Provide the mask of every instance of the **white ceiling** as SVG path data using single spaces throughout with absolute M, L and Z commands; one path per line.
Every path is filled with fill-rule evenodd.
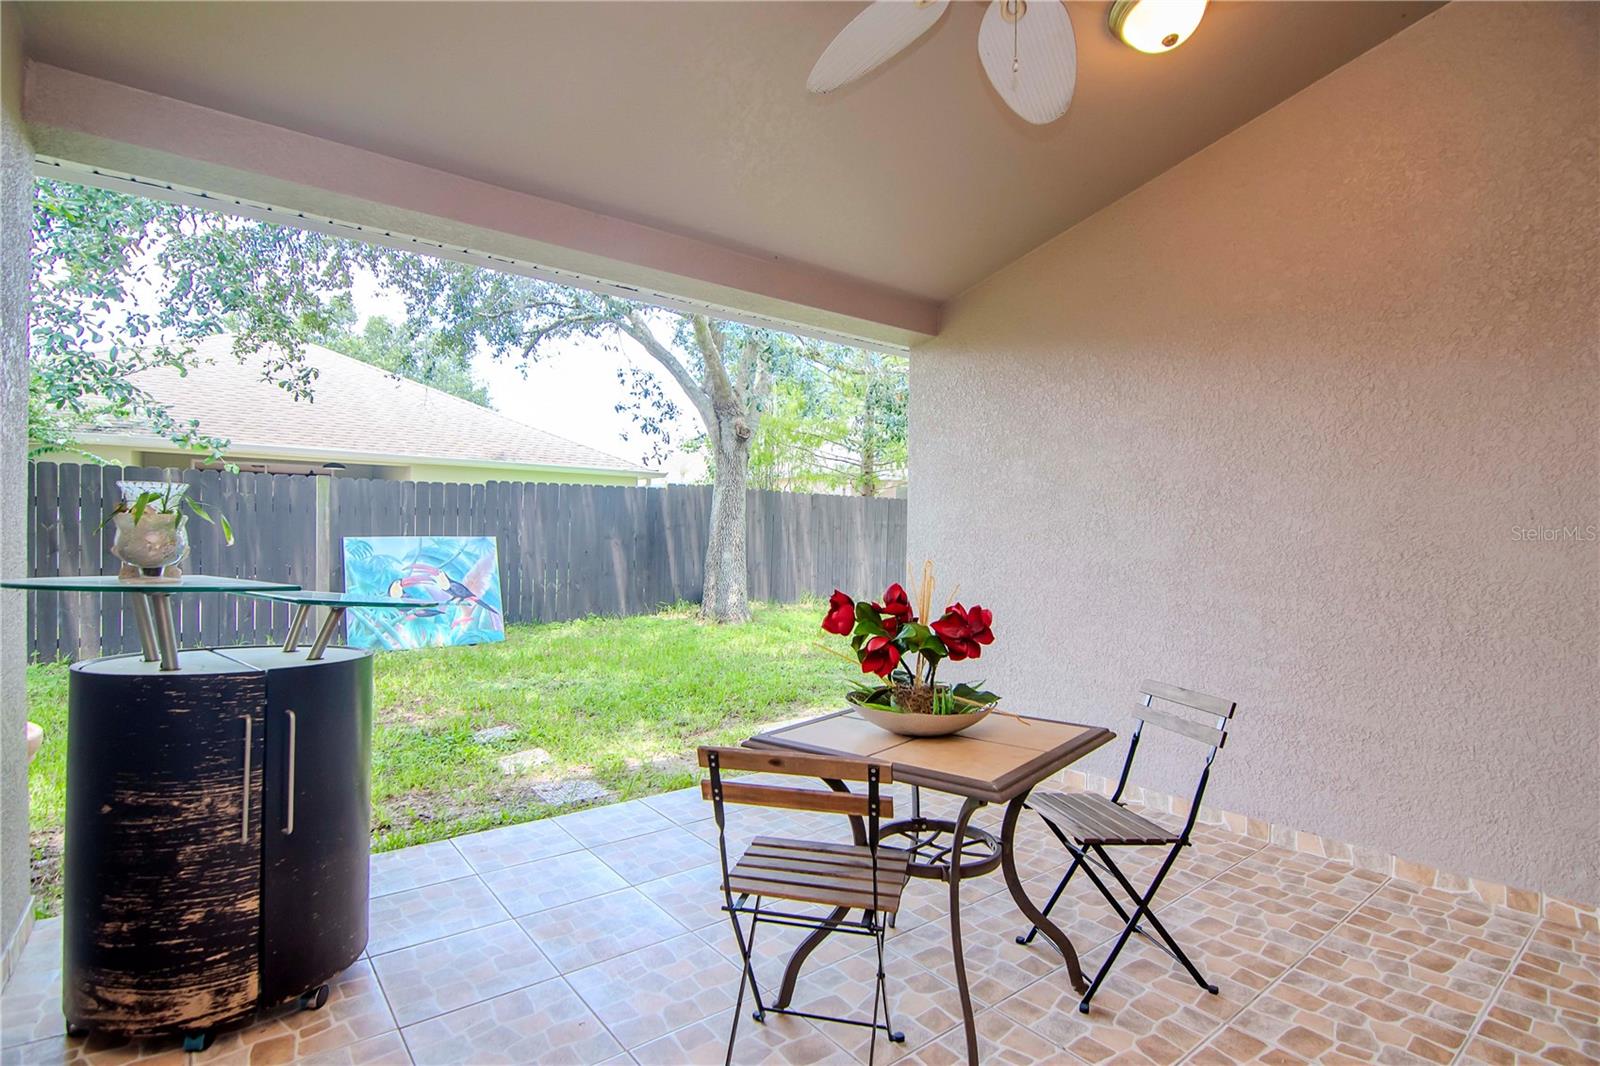
M 925 299 L 944 301 L 1428 13 L 1432 2 L 1213 3 L 1191 42 L 1165 57 L 1137 54 L 1109 36 L 1106 2 L 1070 2 L 1080 58 L 1076 97 L 1064 120 L 1034 128 L 1012 115 L 987 84 L 975 48 L 981 5 L 956 3 L 937 29 L 865 81 L 828 97 L 810 96 L 803 83 L 817 55 L 860 6 L 841 3 L 29 3 L 22 4 L 27 53 L 50 64 L 766 257 L 815 267 Z

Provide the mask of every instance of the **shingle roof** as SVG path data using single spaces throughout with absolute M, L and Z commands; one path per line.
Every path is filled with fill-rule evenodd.
M 403 457 L 420 462 L 480 462 L 577 469 L 649 476 L 653 472 L 619 458 L 518 421 L 510 417 L 316 345 L 307 345 L 304 363 L 317 371 L 311 401 L 299 400 L 263 375 L 263 356 L 258 354 L 241 361 L 233 355 L 233 337 L 220 335 L 194 340 L 194 364 L 185 376 L 167 367 L 140 372 L 132 379 L 181 420 L 198 419 L 203 432 L 231 440 L 231 450 L 247 455 L 252 446 L 303 449 L 310 455 L 339 453 L 344 456 Z M 147 427 L 125 424 L 96 426 L 98 434 L 148 433 Z

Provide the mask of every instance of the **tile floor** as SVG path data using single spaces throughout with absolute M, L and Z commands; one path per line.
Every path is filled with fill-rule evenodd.
M 1042 938 L 1023 948 L 1012 939 L 1024 927 L 998 874 L 967 882 L 962 898 L 967 963 L 985 1063 L 1332 1061 L 1398 1063 L 1600 1062 L 1600 937 L 1204 826 L 1164 888 L 1160 913 L 1222 993 L 1214 997 L 1198 989 L 1167 955 L 1135 937 L 1085 1017 L 1063 967 Z M 327 1006 L 318 1012 L 273 1011 L 249 1027 L 226 1033 L 194 1063 L 636 1064 L 658 1066 L 721 1062 L 738 978 L 732 937 L 718 908 L 716 830 L 696 791 L 684 791 L 374 856 L 369 951 L 334 982 Z M 942 884 L 913 882 L 888 948 L 892 1006 L 905 1046 L 878 1045 L 878 1061 L 954 1064 L 965 1058 Z M 173 1041 L 68 1040 L 59 1015 L 60 923 L 41 922 L 0 1002 L 3 1064 L 179 1062 L 185 1057 Z M 865 1031 L 773 1016 L 764 1027 L 745 1018 L 736 1049 L 736 1062 L 848 1063 L 866 1058 Z M 795 1006 L 833 1013 L 853 1011 L 871 998 L 870 940 L 836 935 L 811 957 Z M 1092 973 L 1117 930 L 1108 910 L 1081 877 L 1056 910 Z M 759 832 L 832 839 L 847 829 L 825 816 L 738 809 L 731 812 L 730 848 Z M 1019 845 L 1020 865 L 1036 900 L 1049 895 L 1060 851 L 1031 817 Z M 774 983 L 799 933 L 764 929 L 755 968 L 765 986 Z M 1159 856 L 1152 848 L 1127 865 L 1148 872 Z

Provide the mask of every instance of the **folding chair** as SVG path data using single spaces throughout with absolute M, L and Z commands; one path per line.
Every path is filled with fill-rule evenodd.
M 1074 859 L 1042 911 L 1048 916 L 1080 866 L 1126 924 L 1079 1004 L 1079 1012 L 1088 1013 L 1090 1002 L 1133 932 L 1150 937 L 1139 924 L 1146 919 L 1200 987 L 1215 995 L 1219 988 L 1206 980 L 1157 917 L 1150 906 L 1183 846 L 1188 846 L 1213 761 L 1226 739 L 1226 728 L 1236 709 L 1234 702 L 1147 679 L 1139 688 L 1142 702 L 1116 789 L 1109 799 L 1100 793 L 1035 792 L 1027 801 Z M 1122 806 L 1121 801 L 1144 726 L 1160 727 L 1210 746 L 1184 826 L 1177 833 Z M 1107 853 L 1107 847 L 1172 845 L 1148 889 L 1141 895 Z M 1097 873 L 1091 854 L 1125 891 L 1134 905 L 1131 916 Z M 1153 706 L 1154 698 L 1211 716 L 1212 723 L 1203 723 Z M 1030 943 L 1038 931 L 1036 926 L 1017 938 L 1018 944 Z
M 744 964 L 725 1061 L 730 1064 L 747 984 L 755 999 L 754 1021 L 763 1022 L 767 1012 L 872 1028 L 869 1062 L 875 1054 L 877 1031 L 883 1030 L 891 1042 L 904 1042 L 904 1035 L 891 1027 L 884 972 L 884 943 L 888 921 L 897 911 L 909 876 L 907 852 L 877 845 L 880 816 L 893 817 L 893 798 L 880 795 L 880 785 L 892 783 L 891 766 L 872 761 L 796 754 L 772 754 L 740 748 L 699 747 L 699 764 L 709 770 L 709 779 L 701 781 L 702 795 L 714 804 L 725 905 Z M 871 1020 L 834 1017 L 766 1005 L 757 982 L 752 960 L 758 926 L 765 924 L 868 936 L 876 940 L 877 968 Z M 857 840 L 863 840 L 860 819 L 866 819 L 864 842 L 852 845 L 757 836 L 730 868 L 725 825 L 725 803 L 850 815 Z M 866 784 L 865 795 L 722 779 L 724 770 L 752 770 Z M 769 906 L 772 900 L 832 907 L 828 915 L 810 914 Z M 846 920 L 853 909 L 862 911 L 859 921 Z M 740 921 L 741 914 L 749 917 L 748 936 Z

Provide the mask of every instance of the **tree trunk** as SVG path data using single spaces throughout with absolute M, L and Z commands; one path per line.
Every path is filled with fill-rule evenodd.
M 860 495 L 866 497 L 876 497 L 878 485 L 875 451 L 875 428 L 873 416 L 871 388 L 870 384 L 865 394 L 862 422 L 863 429 L 858 490 Z
M 717 411 L 716 426 L 709 427 L 715 453 L 712 511 L 704 573 L 703 599 L 700 613 L 703 620 L 725 623 L 746 622 L 750 617 L 747 592 L 746 529 L 748 468 L 751 430 L 745 419 L 734 412 Z

